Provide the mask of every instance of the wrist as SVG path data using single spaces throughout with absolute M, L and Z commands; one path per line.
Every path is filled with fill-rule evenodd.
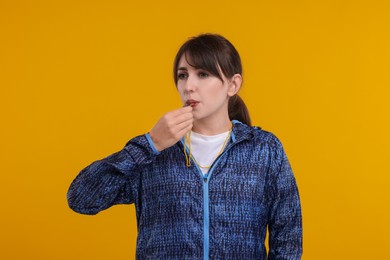
M 152 150 L 155 155 L 156 153 L 156 155 L 160 153 L 163 149 L 161 149 L 161 148 L 151 132 L 150 132 L 146 134 L 146 137 Z

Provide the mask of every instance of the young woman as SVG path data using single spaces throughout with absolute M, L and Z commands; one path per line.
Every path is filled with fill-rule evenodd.
M 250 118 L 244 103 L 237 95 L 242 83 L 242 68 L 239 54 L 230 42 L 222 36 L 214 34 L 202 34 L 187 40 L 179 50 L 174 61 L 174 79 L 184 107 L 164 114 L 149 133 L 132 138 L 122 150 L 94 162 L 82 170 L 71 184 L 67 194 L 70 209 L 83 214 L 95 214 L 117 204 L 135 204 L 138 230 L 136 259 L 267 259 L 265 241 L 267 227 L 269 232 L 269 246 L 268 259 L 300 259 L 302 252 L 302 220 L 299 193 L 293 173 L 282 145 L 278 138 L 270 132 L 251 126 Z

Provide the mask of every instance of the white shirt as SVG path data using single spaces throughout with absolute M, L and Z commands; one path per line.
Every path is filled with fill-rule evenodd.
M 217 157 L 222 148 L 227 137 L 229 133 L 229 131 L 216 135 L 208 136 L 192 132 L 190 137 L 191 139 L 191 146 L 192 154 L 198 164 L 202 166 L 211 166 L 214 161 Z M 205 175 L 210 168 L 205 168 L 199 167 Z

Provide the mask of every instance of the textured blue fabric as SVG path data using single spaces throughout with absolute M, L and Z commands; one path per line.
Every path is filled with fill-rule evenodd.
M 69 207 L 77 213 L 93 215 L 114 205 L 135 203 L 138 231 L 136 259 L 298 259 L 302 256 L 302 221 L 300 200 L 297 185 L 290 165 L 281 143 L 277 137 L 270 132 L 233 121 L 233 135 L 222 154 L 216 160 L 207 175 L 203 176 L 201 170 L 193 163 L 187 168 L 182 141 L 158 153 L 147 134 L 138 136 L 130 140 L 123 149 L 91 164 L 82 170 L 71 183 L 67 195 Z M 269 248 L 268 257 L 264 244 L 267 226 L 269 230 Z

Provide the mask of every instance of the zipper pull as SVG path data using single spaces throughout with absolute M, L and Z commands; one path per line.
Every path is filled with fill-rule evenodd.
M 204 182 L 207 183 L 207 177 L 204 177 Z

